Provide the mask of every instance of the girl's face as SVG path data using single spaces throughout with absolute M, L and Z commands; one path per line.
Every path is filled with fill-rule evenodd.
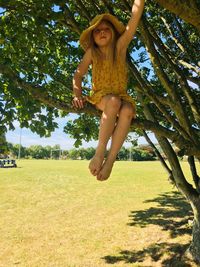
M 103 21 L 93 30 L 93 34 L 94 42 L 100 47 L 106 47 L 111 43 L 112 39 L 112 30 L 110 25 L 104 21 Z

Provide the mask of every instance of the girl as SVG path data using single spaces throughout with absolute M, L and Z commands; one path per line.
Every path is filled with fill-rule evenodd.
M 110 175 L 117 155 L 128 133 L 131 122 L 136 116 L 135 105 L 135 101 L 126 93 L 127 79 L 126 52 L 135 32 L 141 16 L 144 6 L 144 0 L 135 0 L 132 9 L 131 17 L 126 27 L 115 17 L 110 14 L 102 14 L 95 17 L 91 22 L 89 27 L 80 35 L 80 43 L 85 51 L 83 58 L 76 71 L 73 78 L 73 89 L 74 97 L 72 103 L 75 108 L 83 108 L 86 100 L 93 104 L 98 109 L 102 111 L 102 115 L 100 123 L 99 138 L 98 144 L 96 152 L 89 165 L 89 168 L 92 175 L 96 176 L 98 180 L 102 181 L 107 179 Z M 83 98 L 81 89 L 82 79 L 86 73 L 90 64 L 92 65 L 92 90 L 90 96 Z M 112 135 L 110 150 L 106 159 L 104 159 L 107 143 Z

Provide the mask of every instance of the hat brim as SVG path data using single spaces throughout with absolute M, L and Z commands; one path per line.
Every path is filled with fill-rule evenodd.
M 103 13 L 105 14 L 98 15 L 91 21 L 90 26 L 85 30 L 84 30 L 80 36 L 80 39 L 79 39 L 81 47 L 86 51 L 89 48 L 90 44 L 90 37 L 92 32 L 100 23 L 103 20 L 109 21 L 114 27 L 120 36 L 125 30 L 125 26 L 114 16 L 108 13 Z

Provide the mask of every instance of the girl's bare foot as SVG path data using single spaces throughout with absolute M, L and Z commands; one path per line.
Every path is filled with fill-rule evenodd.
M 95 176 L 98 175 L 99 172 L 102 166 L 103 161 L 104 159 L 104 155 L 95 155 L 91 160 L 89 166 L 89 167 L 91 174 Z
M 103 181 L 108 179 L 111 173 L 113 166 L 114 162 L 112 161 L 106 160 L 103 165 L 100 171 L 97 176 L 97 180 Z

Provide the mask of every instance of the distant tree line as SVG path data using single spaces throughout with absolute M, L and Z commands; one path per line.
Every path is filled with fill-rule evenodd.
M 75 148 L 68 150 L 61 150 L 60 145 L 50 146 L 33 145 L 29 147 L 19 146 L 19 144 L 15 144 L 7 143 L 8 150 L 6 154 L 14 158 L 37 159 L 70 159 L 75 160 L 79 159 L 84 160 L 90 160 L 94 156 L 95 152 L 95 148 L 92 147 L 75 149 Z M 143 161 L 147 161 L 156 160 L 156 156 L 153 150 L 150 146 L 146 145 L 139 145 L 141 146 L 126 148 L 123 146 L 118 155 L 118 160 L 122 160 Z

